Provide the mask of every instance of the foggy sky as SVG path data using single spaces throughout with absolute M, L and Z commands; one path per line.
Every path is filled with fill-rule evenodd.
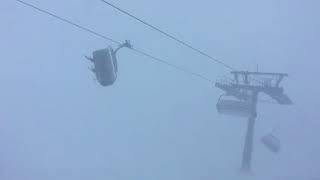
M 145 180 L 181 179 L 185 180 L 240 179 L 239 171 L 246 124 L 245 119 L 220 115 L 215 110 L 217 100 L 223 92 L 202 80 L 153 61 L 129 50 L 121 50 L 118 57 L 119 65 L 118 79 L 112 87 L 100 87 L 88 69 L 89 63 L 82 57 L 97 49 L 115 45 L 28 8 L 12 0 L 3 0 L 0 4 L 0 47 L 1 51 L 0 72 L 1 91 L 0 96 L 0 180 L 65 180 L 109 179 L 122 180 L 128 179 Z M 206 0 L 198 1 L 166 0 L 158 1 L 138 0 L 132 1 L 112 0 L 117 5 L 188 42 L 230 65 L 242 70 L 253 70 L 288 73 L 289 77 L 282 82 L 287 94 L 293 98 L 294 105 L 288 107 L 270 104 L 259 104 L 256 127 L 252 177 L 256 179 L 272 179 L 288 177 L 320 177 L 320 153 L 319 128 L 320 87 L 318 81 L 319 74 L 320 20 L 320 0 L 252 0 L 238 1 L 234 0 L 218 1 Z M 73 0 L 65 1 L 25 0 L 119 41 L 131 40 L 133 46 L 214 80 L 230 75 L 227 69 L 193 52 L 106 6 L 98 0 Z M 273 128 L 277 128 L 277 133 L 283 144 L 283 151 L 277 155 L 271 154 L 258 140 Z

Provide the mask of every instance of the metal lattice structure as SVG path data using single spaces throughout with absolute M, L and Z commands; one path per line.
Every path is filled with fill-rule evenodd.
M 215 86 L 226 93 L 220 97 L 217 105 L 217 109 L 220 114 L 233 115 L 233 116 L 242 117 L 248 118 L 247 129 L 243 153 L 242 162 L 242 170 L 246 172 L 251 171 L 251 164 L 253 148 L 253 142 L 255 122 L 257 115 L 257 108 L 258 98 L 260 93 L 264 93 L 269 96 L 273 99 L 279 104 L 284 105 L 288 105 L 293 104 L 291 100 L 288 96 L 284 94 L 284 88 L 280 86 L 280 84 L 284 78 L 289 75 L 282 73 L 265 73 L 259 72 L 237 71 L 232 71 L 233 79 L 231 82 L 223 81 L 215 83 Z

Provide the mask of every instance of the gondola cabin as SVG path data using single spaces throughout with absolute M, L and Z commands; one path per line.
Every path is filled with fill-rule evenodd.
M 118 69 L 117 64 L 117 60 L 113 49 L 111 48 L 105 48 L 107 49 L 98 50 L 94 51 L 92 59 L 90 59 L 94 64 L 94 68 L 91 70 L 95 73 L 97 81 L 103 86 L 109 86 L 113 84 L 116 81 L 117 77 L 117 73 Z
M 251 104 L 247 101 L 237 99 L 231 96 L 226 96 L 224 95 L 220 97 L 216 106 L 218 113 L 225 115 L 237 116 L 244 117 L 250 117 L 252 114 L 251 108 Z
M 266 135 L 261 138 L 261 142 L 272 152 L 277 153 L 281 150 L 281 145 L 280 141 L 277 137 L 272 134 L 268 134 Z

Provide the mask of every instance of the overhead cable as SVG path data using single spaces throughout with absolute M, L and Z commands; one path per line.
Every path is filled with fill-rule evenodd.
M 59 20 L 75 27 L 82 30 L 92 34 L 105 40 L 110 41 L 116 44 L 121 44 L 120 42 L 116 41 L 113 39 L 105 36 L 90 29 L 75 23 L 71 21 L 56 15 L 50 12 L 35 6 L 31 4 L 21 0 L 17 0 L 15 1 L 19 2 L 24 5 L 29 7 L 33 8 L 33 9 L 48 15 L 55 18 Z
M 18 2 L 33 9 L 50 16 L 55 18 L 56 19 L 73 26 L 86 32 L 91 34 L 108 41 L 112 42 L 116 44 L 121 44 L 120 42 L 113 39 L 97 32 L 92 30 L 92 29 L 82 26 L 71 21 L 61 17 L 55 14 L 31 4 L 21 0 L 15 0 Z M 168 61 L 158 58 L 152 55 L 140 50 L 133 48 L 128 48 L 140 54 L 153 60 L 161 63 L 171 67 L 175 69 L 183 72 L 190 75 L 197 77 L 210 83 L 214 83 L 214 81 L 210 80 L 211 79 L 205 77 L 200 74 L 193 72 L 181 67 L 168 62 Z
M 176 69 L 185 73 L 187 73 L 191 75 L 195 76 L 203 80 L 207 81 L 211 83 L 216 83 L 212 80 L 211 80 L 208 78 L 200 74 L 196 73 L 195 73 L 184 68 L 180 67 L 162 59 L 156 57 L 142 51 L 134 48 L 132 48 L 132 50 L 142 55 L 154 60 L 162 63 L 166 65 Z
M 205 57 L 206 57 L 215 62 L 230 70 L 235 71 L 237 71 L 237 69 L 231 66 L 216 58 L 215 58 L 201 50 L 182 40 L 155 26 L 136 16 L 121 8 L 105 0 L 99 0 L 101 1 L 109 6 L 126 15 L 147 26 L 158 32 L 175 41 L 196 52 L 200 54 Z M 261 81 L 251 77 L 252 78 L 249 78 L 258 83 L 263 83 Z
M 215 58 L 201 50 L 182 40 L 181 40 L 178 38 L 153 25 L 138 17 L 133 15 L 127 11 L 105 0 L 99 0 L 101 1 L 109 6 L 126 15 L 132 18 L 153 29 L 154 30 L 159 32 L 169 38 L 177 42 L 194 51 L 200 54 L 221 65 L 230 70 L 234 70 L 236 69 L 231 66 L 216 58 Z

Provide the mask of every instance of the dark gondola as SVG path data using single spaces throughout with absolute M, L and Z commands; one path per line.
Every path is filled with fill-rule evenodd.
M 122 47 L 132 48 L 132 47 L 129 41 L 127 41 L 123 44 L 122 44 L 115 50 L 111 47 L 94 51 L 92 54 L 92 58 L 88 57 L 85 57 L 89 60 L 94 64 L 94 67 L 90 69 L 95 74 L 96 78 L 100 85 L 105 86 L 110 86 L 114 84 L 117 79 L 118 68 L 118 64 L 116 54 L 117 53 L 119 49 L 124 48 Z

